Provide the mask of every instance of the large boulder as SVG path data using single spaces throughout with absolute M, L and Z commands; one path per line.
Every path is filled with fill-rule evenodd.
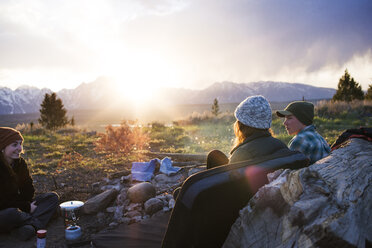
M 372 143 L 361 139 L 351 139 L 345 146 L 334 151 L 327 157 L 308 167 L 295 171 L 286 170 L 271 177 L 271 182 L 260 189 L 244 209 L 240 210 L 240 216 L 233 225 L 223 247 L 318 247 L 369 247 L 372 242 L 372 216 L 371 212 L 372 192 Z
M 156 193 L 156 191 L 155 187 L 151 184 L 147 182 L 143 182 L 133 186 L 128 189 L 128 196 L 131 201 L 131 202 L 138 203 L 142 203 L 146 201 L 151 198 L 155 197 Z

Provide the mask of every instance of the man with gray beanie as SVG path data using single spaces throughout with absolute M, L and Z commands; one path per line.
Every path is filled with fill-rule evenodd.
M 312 103 L 304 101 L 296 101 L 291 103 L 283 110 L 276 111 L 277 116 L 285 118 L 284 125 L 289 135 L 296 135 L 289 141 L 288 147 L 292 150 L 299 151 L 306 155 L 310 160 L 310 164 L 312 164 L 326 156 L 330 153 L 330 148 L 326 141 L 319 133 L 315 131 L 315 128 L 313 124 L 314 112 L 314 106 Z

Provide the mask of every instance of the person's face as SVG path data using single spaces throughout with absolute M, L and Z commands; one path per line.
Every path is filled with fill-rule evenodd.
M 285 116 L 284 125 L 289 135 L 296 135 L 307 125 L 305 125 L 298 120 L 294 115 L 288 115 L 290 116 Z
M 14 159 L 18 159 L 19 158 L 22 151 L 23 151 L 23 147 L 22 140 L 17 140 L 5 147 L 5 148 L 3 152 L 5 158 L 10 164 Z

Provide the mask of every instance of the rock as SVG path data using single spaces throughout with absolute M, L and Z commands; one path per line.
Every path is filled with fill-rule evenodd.
M 119 223 L 129 224 L 131 220 L 131 219 L 127 217 L 124 217 L 119 220 L 121 222 Z
M 169 202 L 172 198 L 173 200 L 173 195 L 171 194 L 165 194 L 166 200 Z
M 116 207 L 108 207 L 107 209 L 106 207 L 106 212 L 109 213 L 114 213 L 116 209 Z
M 164 205 L 162 200 L 158 198 L 151 198 L 145 202 L 144 207 L 146 214 L 152 215 L 157 212 L 161 210 L 162 210 Z
M 115 222 L 111 222 L 109 225 L 109 229 L 113 229 L 117 227 L 119 224 L 120 223 Z
M 134 211 L 130 211 L 124 214 L 125 217 L 132 218 L 136 216 L 142 216 L 141 212 L 140 212 L 136 210 L 132 210 Z
M 143 219 L 142 218 L 141 216 L 133 216 L 135 217 L 131 218 L 129 224 L 133 224 L 134 223 L 139 222 Z
M 127 176 L 132 173 L 131 172 L 130 170 L 123 170 L 121 171 L 110 174 L 108 178 L 111 179 L 115 179 L 120 178 L 124 176 Z
M 120 220 L 123 216 L 124 207 L 122 206 L 118 206 L 115 208 L 114 215 L 114 219 L 116 220 Z
M 106 218 L 104 213 L 103 212 L 99 212 L 98 214 L 97 212 L 96 219 L 97 217 L 97 222 L 102 224 L 105 223 L 105 218 Z
M 171 210 L 170 209 L 168 206 L 164 206 L 163 208 L 163 212 L 167 212 Z
M 172 209 L 174 208 L 175 204 L 175 200 L 172 198 L 173 199 L 169 200 L 169 208 Z
M 207 168 L 203 167 L 205 168 L 199 167 L 195 168 L 191 168 L 188 172 L 188 176 L 190 176 L 201 171 L 205 170 Z
M 327 157 L 308 167 L 295 171 L 285 170 L 270 183 L 262 187 L 250 201 L 247 206 L 240 211 L 240 216 L 233 225 L 223 247 L 341 247 L 366 247 L 372 243 L 372 216 L 371 212 L 372 192 L 372 143 L 361 139 L 352 139 L 347 145 L 334 151 Z
M 173 184 L 177 183 L 182 180 L 183 180 L 183 175 L 181 174 L 177 174 L 172 176 L 168 176 L 164 174 L 159 174 L 155 176 L 154 181 L 160 184 Z
M 83 213 L 88 214 L 96 213 L 101 210 L 108 206 L 109 203 L 113 200 L 114 200 L 118 192 L 115 188 L 107 190 L 106 191 L 87 200 L 83 206 Z
M 120 191 L 121 189 L 121 188 L 120 184 L 112 185 L 108 184 L 110 185 L 105 185 L 100 188 L 102 192 L 103 191 L 106 191 L 111 189 L 115 189 L 116 191 Z
M 131 201 L 135 203 L 142 203 L 153 197 L 155 197 L 156 193 L 155 187 L 151 184 L 147 182 L 143 182 L 138 184 L 137 184 L 128 189 L 128 196 Z
M 132 178 L 131 173 L 130 175 L 124 176 L 122 176 L 120 180 L 122 184 L 123 183 L 131 183 L 132 182 Z
M 96 182 L 92 184 L 92 188 L 93 192 L 95 192 L 99 190 L 100 182 Z
M 129 205 L 126 210 L 129 211 L 136 210 L 140 210 L 142 207 L 141 203 L 133 203 L 129 204 Z
M 124 187 L 124 190 L 123 188 L 117 196 L 116 201 L 117 205 L 124 205 L 126 200 L 127 200 L 127 191 Z

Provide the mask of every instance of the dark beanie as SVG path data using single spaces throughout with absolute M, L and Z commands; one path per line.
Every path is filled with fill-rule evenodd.
M 296 101 L 291 103 L 283 110 L 276 111 L 277 116 L 282 117 L 288 116 L 289 115 L 293 115 L 302 123 L 307 126 L 307 125 L 311 125 L 313 123 L 314 113 L 314 106 L 312 103 L 304 101 Z
M 0 127 L 0 151 L 2 150 L 9 145 L 18 140 L 24 140 L 20 132 L 12 128 L 6 127 Z

